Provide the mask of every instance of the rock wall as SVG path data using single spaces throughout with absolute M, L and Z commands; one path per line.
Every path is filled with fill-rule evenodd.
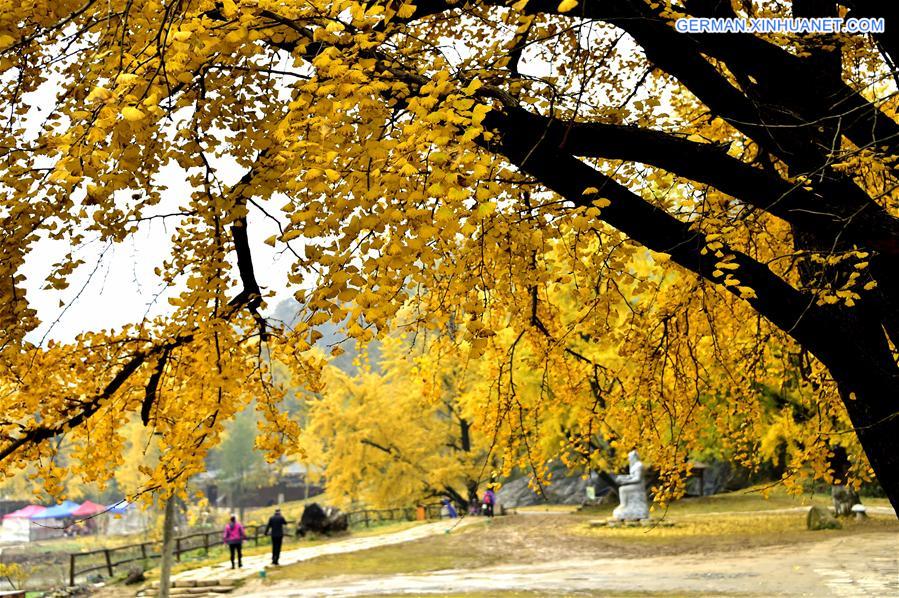
M 581 505 L 587 498 L 586 490 L 588 486 L 594 486 L 597 498 L 610 489 L 594 475 L 584 479 L 583 475 L 569 472 L 564 466 L 558 465 L 550 470 L 552 474 L 552 482 L 544 488 L 544 497 L 529 488 L 529 477 L 525 475 L 519 475 L 504 483 L 498 493 L 498 503 L 507 508 L 544 504 L 560 504 Z

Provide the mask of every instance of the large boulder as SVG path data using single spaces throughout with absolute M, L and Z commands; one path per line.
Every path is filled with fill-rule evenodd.
M 304 508 L 297 530 L 298 536 L 304 536 L 308 532 L 313 532 L 323 534 L 327 534 L 344 531 L 348 529 L 348 517 L 338 509 L 334 507 L 323 507 L 316 503 L 311 503 Z
M 139 567 L 132 567 L 128 569 L 128 572 L 124 580 L 124 584 L 128 585 L 132 585 L 144 582 L 146 580 L 143 569 Z
M 807 528 L 810 530 L 839 529 L 842 527 L 840 523 L 827 509 L 818 506 L 814 506 L 809 509 L 807 516 Z

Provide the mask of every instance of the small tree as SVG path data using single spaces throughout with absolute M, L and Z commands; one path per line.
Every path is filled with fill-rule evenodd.
M 478 412 L 472 409 L 473 398 L 483 386 L 478 379 L 457 362 L 447 366 L 434 342 L 413 344 L 402 338 L 390 338 L 384 344 L 377 372 L 364 366 L 353 376 L 332 367 L 326 372 L 321 396 L 308 398 L 308 417 L 304 443 L 308 461 L 322 466 L 329 496 L 346 504 L 356 501 L 372 506 L 403 507 L 438 497 L 446 497 L 461 505 L 468 504 L 468 493 L 477 488 L 487 464 L 486 436 L 473 424 Z

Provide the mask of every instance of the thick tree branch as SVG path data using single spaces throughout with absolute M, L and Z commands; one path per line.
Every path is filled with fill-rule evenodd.
M 899 252 L 899 222 L 874 202 L 857 203 L 854 198 L 840 197 L 841 201 L 810 191 L 727 155 L 725 148 L 712 144 L 695 142 L 663 132 L 636 127 L 598 123 L 568 122 L 536 115 L 520 108 L 506 108 L 507 118 L 517 126 L 541 132 L 541 144 L 557 147 L 574 155 L 639 162 L 655 166 L 702 184 L 706 184 L 784 220 L 795 227 L 832 239 L 841 234 L 846 242 L 890 254 Z
M 499 132 L 499 146 L 483 142 L 489 149 L 500 152 L 523 171 L 533 176 L 547 187 L 578 206 L 589 207 L 593 198 L 582 193 L 587 187 L 597 187 L 601 196 L 612 203 L 603 209 L 600 218 L 635 241 L 654 251 L 668 255 L 678 264 L 715 284 L 722 284 L 722 278 L 716 275 L 718 259 L 710 252 L 701 252 L 708 244 L 703 234 L 691 229 L 690 224 L 678 220 L 663 210 L 652 205 L 622 185 L 566 152 L 540 142 L 542 130 L 521 129 L 515 121 L 497 110 L 489 114 L 484 123 Z M 734 276 L 740 280 L 740 285 L 752 288 L 757 296 L 745 299 L 751 306 L 817 355 L 824 351 L 820 332 L 821 326 L 832 325 L 827 310 L 814 304 L 813 297 L 794 288 L 766 267 L 744 253 L 731 249 L 723 249 L 737 266 Z M 742 298 L 735 286 L 725 286 L 727 290 Z
M 14 440 L 0 450 L 0 462 L 5 459 L 21 448 L 29 444 L 36 444 L 50 439 L 80 425 L 102 408 L 106 401 L 122 388 L 129 379 L 150 359 L 190 342 L 193 338 L 192 333 L 175 337 L 169 342 L 144 350 L 134 352 L 112 379 L 101 391 L 84 404 L 80 411 L 57 425 L 40 425 L 28 430 L 20 437 Z
M 155 368 L 149 379 L 148 383 L 145 390 L 145 396 L 142 404 L 141 413 L 141 420 L 145 427 L 149 424 L 152 407 L 158 393 L 159 384 L 172 349 L 171 345 L 166 345 L 163 349 Z

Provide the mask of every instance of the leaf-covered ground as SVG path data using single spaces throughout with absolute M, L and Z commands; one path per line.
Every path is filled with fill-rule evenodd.
M 526 597 L 572 595 L 627 596 L 627 576 L 645 581 L 638 594 L 671 597 L 729 593 L 771 593 L 772 578 L 783 584 L 784 593 L 821 592 L 854 584 L 884 590 L 896 580 L 899 525 L 894 517 L 880 514 L 863 521 L 843 520 L 843 529 L 814 532 L 806 531 L 803 503 L 824 503 L 824 497 L 793 499 L 778 493 L 767 501 L 756 494 L 736 493 L 675 503 L 666 515 L 673 527 L 611 529 L 590 527 L 590 521 L 603 518 L 605 513 L 567 513 L 558 509 L 525 509 L 516 515 L 478 523 L 453 532 L 409 543 L 319 558 L 269 572 L 267 581 L 253 581 L 241 591 L 250 595 L 274 591 L 281 595 L 306 596 L 308 591 L 338 592 L 330 595 L 365 596 L 364 590 L 378 588 L 379 596 L 416 594 L 416 588 L 431 595 L 476 598 L 483 595 Z M 485 590 L 480 586 L 492 579 L 497 582 Z M 558 586 L 548 590 L 545 586 L 557 578 Z
M 810 504 L 827 505 L 827 496 L 817 495 L 794 498 L 777 489 L 767 500 L 756 492 L 746 491 L 675 502 L 665 515 L 673 527 L 641 528 L 595 528 L 589 522 L 606 517 L 610 506 L 584 513 L 573 513 L 571 507 L 546 506 L 520 509 L 518 513 L 490 521 L 478 518 L 462 526 L 418 540 L 312 558 L 293 565 L 268 570 L 265 581 L 255 578 L 240 589 L 240 594 L 252 596 L 354 596 L 433 595 L 449 598 L 496 596 L 500 598 L 537 598 L 545 596 L 608 596 L 616 598 L 644 595 L 666 598 L 717 595 L 843 595 L 852 588 L 871 595 L 892 595 L 898 583 L 899 524 L 879 499 L 864 499 L 873 515 L 865 521 L 843 520 L 843 529 L 815 532 L 805 530 L 805 509 Z M 396 526 L 353 532 L 349 538 L 397 532 Z M 285 546 L 288 551 L 302 544 L 314 549 L 322 540 Z M 323 543 L 342 543 L 348 538 L 334 538 Z

